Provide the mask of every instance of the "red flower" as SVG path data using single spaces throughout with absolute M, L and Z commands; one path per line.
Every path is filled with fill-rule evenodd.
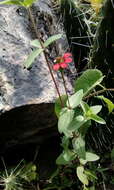
M 63 57 L 66 58 L 72 57 L 72 54 L 70 53 L 64 53 Z
M 57 64 L 53 65 L 53 70 L 58 71 L 60 68 L 60 64 Z
M 60 67 L 63 68 L 63 69 L 68 67 L 68 64 L 64 62 L 62 62 L 61 64 L 60 62 Z
M 64 69 L 68 67 L 68 64 L 66 63 L 71 63 L 72 61 L 72 54 L 70 53 L 66 53 L 61 57 L 57 57 L 56 60 L 56 64 L 53 65 L 53 70 L 57 71 L 61 69 Z

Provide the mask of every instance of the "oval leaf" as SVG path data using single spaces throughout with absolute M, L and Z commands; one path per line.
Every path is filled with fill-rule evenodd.
M 102 107 L 101 105 L 97 105 L 95 106 L 91 106 L 90 109 L 93 114 L 97 114 L 101 111 Z
M 24 3 L 20 0 L 5 0 L 1 2 L 0 3 L 0 4 L 13 5 L 22 5 Z
M 70 102 L 70 105 L 71 108 L 76 108 L 80 103 L 83 97 L 83 90 L 82 89 L 80 90 L 71 96 L 69 98 L 69 103 L 67 99 L 67 105 L 68 107 Z
M 96 161 L 99 160 L 99 156 L 95 154 L 90 152 L 86 152 L 86 160 L 90 162 Z
M 68 129 L 69 124 L 72 122 L 74 115 L 74 110 L 67 109 L 60 115 L 58 123 L 58 129 L 60 133 L 65 133 Z
M 50 37 L 44 42 L 44 46 L 45 48 L 49 46 L 50 44 L 59 39 L 62 37 L 62 34 L 56 34 L 58 35 L 54 35 Z
M 24 64 L 25 67 L 27 68 L 31 67 L 35 59 L 39 54 L 43 52 L 43 49 L 36 49 L 38 50 L 34 50 L 28 57 L 25 63 Z
M 106 124 L 105 120 L 98 116 L 99 115 L 91 114 L 89 117 L 89 119 L 93 120 L 101 124 Z
M 84 174 L 84 167 L 82 166 L 78 166 L 77 169 L 77 175 L 79 179 L 84 185 L 88 185 L 89 184 L 87 176 Z
M 84 159 L 80 159 L 80 163 L 84 165 L 88 162 L 91 162 L 99 160 L 99 156 L 93 153 L 87 152 L 86 153 L 86 158 Z
M 81 89 L 83 89 L 84 96 L 88 94 L 92 89 L 101 83 L 104 77 L 103 78 L 102 72 L 96 69 L 89 69 L 86 71 L 76 80 L 75 85 L 75 91 L 77 91 Z
M 69 130 L 73 131 L 73 132 L 78 130 L 86 121 L 82 115 L 80 115 L 75 118 L 73 120 L 70 124 L 68 128 Z
M 80 136 L 74 139 L 73 140 L 72 142 L 74 150 L 77 154 L 79 157 L 80 158 L 86 159 L 85 158 L 86 154 L 85 149 L 85 143 L 84 139 Z
M 103 100 L 107 105 L 109 112 L 110 113 L 113 111 L 114 107 L 114 105 L 112 101 L 107 98 L 106 98 L 103 96 L 96 96 L 99 98 Z

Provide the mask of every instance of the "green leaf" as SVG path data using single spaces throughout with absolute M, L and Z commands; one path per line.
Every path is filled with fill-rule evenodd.
M 41 48 L 41 44 L 40 44 L 39 40 L 35 39 L 37 40 L 32 40 L 30 43 L 30 45 L 35 46 L 33 47 Z
M 74 152 L 70 151 L 72 150 L 66 150 L 68 151 L 64 151 L 63 156 L 65 160 L 65 161 L 69 162 L 73 160 L 74 158 Z
M 60 113 L 62 109 L 60 98 L 58 98 L 55 102 L 55 112 L 58 118 L 59 118 Z M 62 95 L 61 98 L 62 102 L 65 108 L 66 105 L 67 97 L 66 95 Z
M 99 115 L 92 114 L 87 118 L 93 120 L 101 124 L 106 124 L 105 120 L 98 116 Z
M 87 176 L 84 174 L 84 167 L 82 166 L 78 166 L 77 169 L 77 175 L 79 179 L 84 185 L 88 185 L 89 183 Z
M 107 104 L 109 112 L 110 113 L 113 111 L 114 107 L 114 105 L 112 101 L 107 98 L 106 98 L 103 96 L 97 96 L 97 98 L 101 99 Z
M 101 105 L 98 105 L 94 106 L 88 107 L 88 111 L 86 108 L 86 112 L 85 114 L 88 118 L 90 115 L 90 118 L 92 114 L 96 114 L 95 115 L 101 111 L 102 107 Z
M 71 122 L 72 122 L 74 115 L 74 110 L 69 109 L 65 109 L 65 111 L 61 114 L 60 115 L 58 123 L 58 129 L 60 133 L 64 133 L 66 136 L 68 132 L 68 136 L 69 135 L 72 136 L 70 132 L 71 131 L 68 131 L 68 127 Z
M 67 99 L 67 105 L 68 107 L 70 102 L 70 105 L 71 108 L 76 108 L 80 103 L 83 97 L 83 90 L 80 90 L 74 94 L 73 95 L 69 97 L 69 103 Z
M 5 0 L 1 2 L 0 3 L 0 4 L 13 5 L 20 5 L 26 7 L 30 7 L 33 3 L 34 2 L 37 0 Z
M 63 151 L 62 155 L 61 153 L 60 155 L 56 160 L 56 164 L 60 165 L 64 165 L 69 164 L 73 159 L 74 161 L 75 156 L 74 152 L 70 151 L 72 150 L 66 150 L 68 151 Z
M 85 137 L 86 133 L 87 133 L 88 129 L 91 125 L 91 120 L 87 120 L 79 129 L 79 133 L 83 136 L 81 137 Z
M 82 100 L 80 104 L 84 113 L 87 113 L 90 109 L 89 105 L 85 102 L 83 101 Z
M 80 90 L 81 89 L 83 89 L 84 96 L 88 94 L 91 90 L 101 83 L 104 77 L 103 76 L 101 72 L 102 71 L 100 71 L 96 69 L 89 69 L 86 71 L 76 80 L 75 85 L 75 90 L 76 92 Z
M 101 111 L 102 107 L 101 105 L 97 105 L 95 106 L 91 106 L 90 109 L 93 114 L 97 114 Z
M 56 164 L 59 165 L 66 165 L 70 163 L 64 159 L 63 154 L 64 153 L 60 154 L 58 158 L 56 160 Z
M 24 0 L 23 5 L 23 6 L 28 7 L 32 6 L 32 4 L 37 0 Z
M 94 172 L 93 174 L 93 172 L 89 170 L 85 170 L 85 174 L 88 176 L 89 180 L 93 181 L 95 178 L 97 180 L 98 179 L 95 174 Z
M 80 136 L 78 137 L 73 139 L 72 142 L 74 150 L 77 154 L 79 157 L 80 158 L 86 159 L 85 158 L 86 154 L 85 149 L 85 143 L 84 139 Z
M 73 132 L 78 130 L 87 120 L 86 121 L 82 115 L 80 115 L 75 118 L 73 120 L 70 124 L 68 128 L 69 130 L 73 131 Z
M 13 5 L 21 5 L 22 6 L 23 5 L 23 1 L 19 0 L 5 0 L 1 2 L 0 3 L 0 4 Z
M 69 145 L 70 141 L 69 138 L 68 138 L 65 136 L 62 137 L 62 141 L 61 146 L 65 149 L 63 150 L 68 150 Z
M 45 48 L 49 46 L 50 44 L 59 39 L 62 37 L 62 34 L 56 34 L 58 35 L 54 35 L 50 37 L 44 42 L 44 46 Z
M 88 162 L 91 162 L 99 160 L 99 156 L 93 153 L 87 152 L 86 151 L 86 155 L 85 159 L 80 158 L 82 159 L 80 159 L 80 163 L 84 165 Z
M 31 67 L 36 57 L 43 52 L 43 49 L 36 49 L 38 50 L 34 50 L 28 57 L 25 63 L 24 64 L 25 67 L 27 68 Z
M 86 152 L 86 160 L 89 162 L 91 162 L 99 160 L 99 156 L 95 154 L 90 152 Z

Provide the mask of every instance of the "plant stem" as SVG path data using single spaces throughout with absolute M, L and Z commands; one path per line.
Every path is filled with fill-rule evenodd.
M 100 90 L 89 95 L 83 98 L 86 99 L 87 99 L 96 95 L 98 95 L 107 91 L 114 91 L 114 88 L 108 88 L 110 89 L 105 88 L 107 89 Z
M 68 94 L 66 84 L 64 76 L 64 71 L 63 70 L 59 72 L 61 72 L 61 75 L 62 77 L 65 90 L 68 101 L 69 107 L 70 109 L 70 103 Z
M 30 7 L 26 10 L 28 10 L 28 12 L 31 22 L 33 26 L 33 28 L 37 38 L 39 41 L 42 49 L 44 49 L 43 53 L 48 67 L 50 73 L 53 81 L 56 89 L 61 103 L 61 107 L 63 107 L 63 103 L 61 98 L 61 94 L 60 93 L 56 82 L 52 71 L 51 66 L 48 60 L 45 49 L 44 45 L 40 38 L 40 35 L 37 29 L 34 18 L 32 14 L 31 8 Z

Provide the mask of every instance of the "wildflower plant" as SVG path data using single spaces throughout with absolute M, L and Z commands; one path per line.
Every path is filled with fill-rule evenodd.
M 70 53 L 66 53 L 61 57 L 57 57 L 55 61 L 57 63 L 53 65 L 53 70 L 55 71 L 59 71 L 57 70 L 68 68 L 68 63 L 71 63 L 73 61 L 72 58 L 72 54 Z
M 94 181 L 95 177 L 92 173 L 92 171 L 88 169 L 88 163 L 93 162 L 99 160 L 99 156 L 94 153 L 94 151 L 90 151 L 87 149 L 85 137 L 87 133 L 88 129 L 91 125 L 91 121 L 97 122 L 102 125 L 106 123 L 104 119 L 100 117 L 100 112 L 102 108 L 102 105 L 89 105 L 87 100 L 91 97 L 102 99 L 106 104 L 110 113 L 114 110 L 114 104 L 109 100 L 103 96 L 97 96 L 101 94 L 106 91 L 114 91 L 114 89 L 107 89 L 101 86 L 101 81 L 102 83 L 104 77 L 101 71 L 94 69 L 89 69 L 84 72 L 75 82 L 74 87 L 74 93 L 70 96 L 67 91 L 66 84 L 64 76 L 64 69 L 68 68 L 68 64 L 72 62 L 73 58 L 71 53 L 65 53 L 63 56 L 57 57 L 53 66 L 53 70 L 51 66 L 46 53 L 46 48 L 53 42 L 59 39 L 63 35 L 59 34 L 49 37 L 44 43 L 40 38 L 40 36 L 34 21 L 30 8 L 34 0 L 5 0 L 2 2 L 0 4 L 15 4 L 27 8 L 32 24 L 33 24 L 37 39 L 32 41 L 31 43 L 35 48 L 28 58 L 24 65 L 27 68 L 31 67 L 35 59 L 39 54 L 43 53 L 53 81 L 59 97 L 55 103 L 55 112 L 58 118 L 58 130 L 61 135 L 62 133 L 62 143 L 61 145 L 63 149 L 62 153 L 59 156 L 56 161 L 57 165 L 69 166 L 73 163 L 76 163 L 76 174 L 78 178 L 83 184 L 83 190 L 89 190 L 89 183 Z M 52 70 L 62 72 L 61 73 L 66 94 L 61 96 L 56 82 Z M 16 188 L 14 187 L 7 189 L 7 183 L 8 185 L 12 184 L 12 178 L 14 181 L 14 186 L 16 179 L 12 172 L 11 175 L 7 175 L 5 179 L 3 176 L 4 185 L 6 183 L 5 190 L 12 190 Z M 97 86 L 102 87 L 102 90 L 97 91 L 95 90 Z

